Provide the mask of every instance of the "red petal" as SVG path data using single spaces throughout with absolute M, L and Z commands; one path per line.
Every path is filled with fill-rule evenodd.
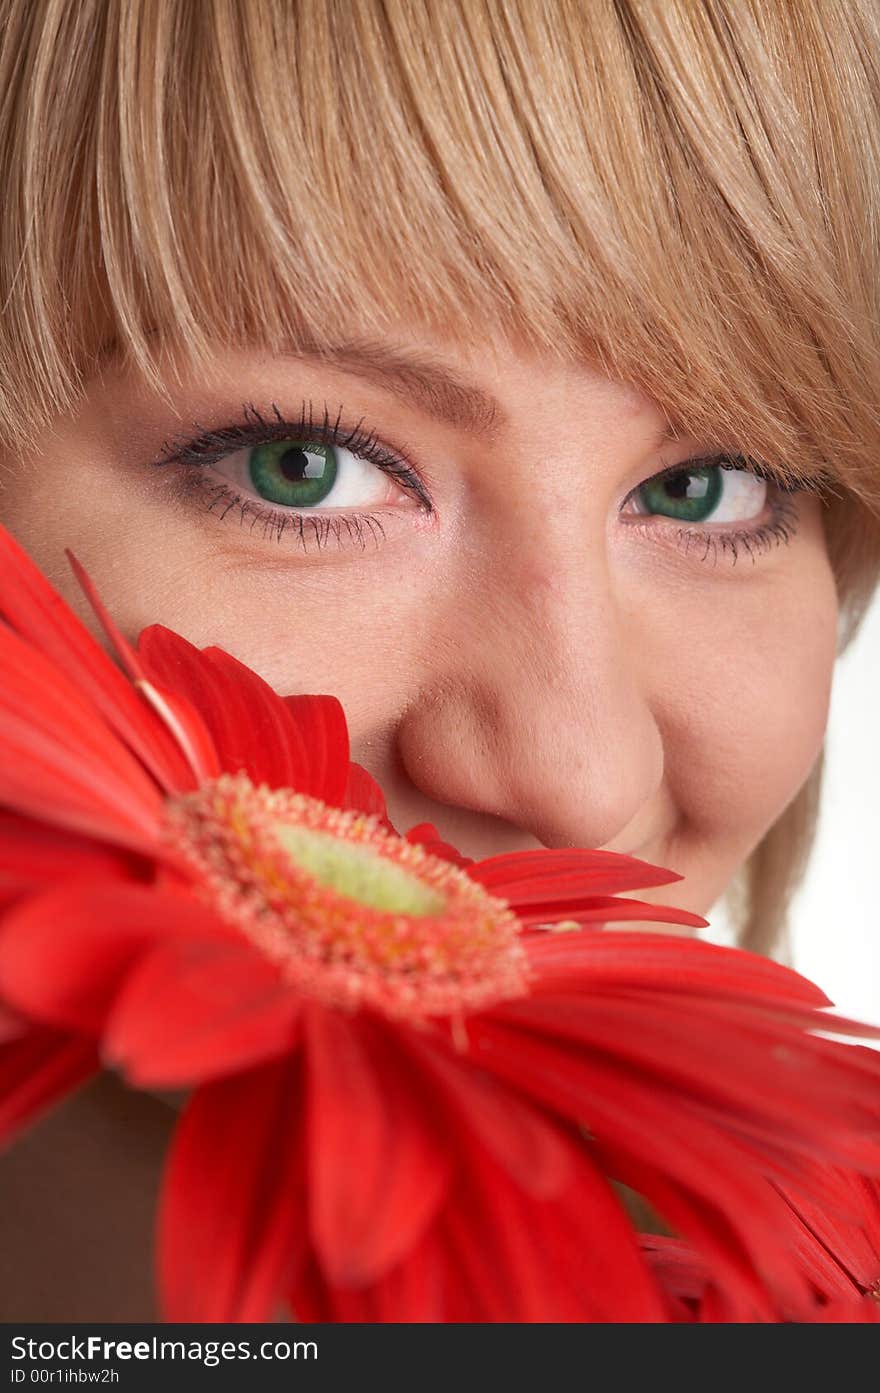
M 351 1323 L 442 1323 L 458 1318 L 451 1299 L 460 1282 L 460 1271 L 454 1268 L 448 1242 L 440 1231 L 441 1223 L 435 1223 L 411 1253 L 389 1273 L 370 1286 L 359 1290 L 336 1289 L 330 1291 L 327 1300 L 332 1321 Z
M 694 1301 L 700 1299 L 706 1288 L 708 1277 L 705 1265 L 687 1244 L 676 1238 L 652 1234 L 640 1234 L 640 1244 L 654 1271 L 661 1275 L 664 1289 L 685 1300 Z
M 680 881 L 682 877 L 678 874 L 622 854 L 590 850 L 546 850 L 506 853 L 477 862 L 469 868 L 469 875 L 493 894 L 507 900 L 512 909 L 543 907 L 560 910 L 557 917 L 567 917 L 565 905 L 589 907 L 589 897 L 595 894 L 611 894 L 621 890 L 637 889 Z
M 190 787 L 189 771 L 174 741 L 158 721 L 154 720 L 130 684 L 87 629 L 6 530 L 0 526 L 0 614 L 25 639 L 55 664 L 125 743 L 139 756 L 165 789 Z
M 216 646 L 200 650 L 164 626 L 152 625 L 141 633 L 137 653 L 149 677 L 193 703 L 208 727 L 224 770 L 245 773 L 256 783 L 291 788 L 337 805 L 344 795 L 348 778 L 348 736 L 342 709 L 334 697 L 281 697 L 256 673 Z
M 535 974 L 534 993 L 554 992 L 558 987 L 594 990 L 642 987 L 655 992 L 664 988 L 683 993 L 794 1005 L 825 1006 L 831 1004 L 820 989 L 799 974 L 768 959 L 739 949 L 722 947 L 691 938 L 653 933 L 571 933 L 530 935 L 522 940 Z
M 180 786 L 187 788 L 217 775 L 220 771 L 214 747 L 206 728 L 191 704 L 174 694 L 163 691 L 147 679 L 138 655 L 121 632 L 106 608 L 87 573 L 69 549 L 66 554 L 78 581 L 103 629 L 111 647 L 136 689 L 157 714 L 162 724 L 172 735 L 189 768 L 190 778 Z
M 0 992 L 21 1011 L 47 1023 L 90 1032 L 100 1032 L 110 1003 L 137 956 L 164 936 L 224 938 L 233 933 L 213 913 L 190 898 L 162 893 L 149 887 L 105 883 L 73 885 L 51 890 L 19 905 L 10 912 L 0 932 Z
M 309 1197 L 310 1231 L 324 1273 L 332 1284 L 358 1287 L 388 1270 L 415 1246 L 442 1200 L 449 1179 L 449 1157 L 423 1092 L 386 1036 L 363 1017 L 347 1019 L 342 1013 L 315 1006 L 306 1011 Z M 356 1159 L 351 1153 L 356 1138 Z
M 547 1117 L 488 1074 L 473 1069 L 469 1061 L 449 1056 L 446 1049 L 412 1031 L 401 1037 L 401 1045 L 430 1076 L 429 1087 L 446 1100 L 451 1112 L 451 1119 L 459 1128 L 466 1144 L 479 1141 L 522 1189 L 535 1196 L 543 1198 L 557 1196 L 572 1180 L 571 1150 L 561 1141 L 557 1127 L 548 1124 Z
M 575 1182 L 556 1201 L 536 1201 L 524 1195 L 510 1180 L 503 1167 L 477 1152 L 470 1153 L 444 1219 L 455 1257 L 455 1279 L 465 1290 L 471 1313 L 458 1319 L 512 1322 L 661 1322 L 666 1319 L 662 1302 L 623 1207 L 584 1150 L 577 1149 Z
M 118 627 L 102 601 L 88 574 L 68 549 L 66 555 L 79 583 L 103 629 L 113 651 L 136 690 L 157 715 L 161 724 L 172 736 L 188 767 L 188 772 L 178 784 L 178 788 L 189 788 L 217 775 L 220 771 L 212 741 L 202 721 L 191 704 L 172 693 L 166 692 L 148 680 L 137 654 Z
M 177 784 L 177 790 L 187 790 L 215 777 L 222 771 L 214 743 L 205 724 L 193 705 L 184 698 L 145 679 L 138 681 L 137 686 L 141 696 L 156 714 L 163 725 L 172 735 L 187 765 L 187 774 Z
M 50 827 L 38 821 L 0 809 L 0 907 L 10 904 L 23 894 L 42 890 L 58 882 L 79 878 L 98 879 L 104 876 L 113 879 L 121 879 L 136 873 L 142 863 L 116 849 L 97 843 L 92 839 Z
M 254 1065 L 292 1048 L 301 1000 L 283 985 L 278 969 L 244 942 L 217 942 L 202 938 L 164 943 L 152 950 L 131 973 L 113 1005 L 104 1034 L 102 1057 L 138 1088 L 189 1086 Z
M 836 1299 L 821 1305 L 817 1304 L 811 1317 L 802 1317 L 801 1323 L 880 1323 L 880 1303 L 876 1297 L 866 1297 L 846 1300 Z
M 18 1014 L 11 1011 L 0 1002 L 0 1043 L 19 1039 L 31 1028 L 29 1022 Z
M 555 1203 L 538 1201 L 522 1192 L 510 1179 L 507 1168 L 471 1142 L 461 1152 L 459 1172 L 444 1209 L 411 1252 L 378 1280 L 358 1289 L 334 1288 L 304 1270 L 292 1293 L 293 1312 L 298 1320 L 357 1322 L 496 1322 L 613 1320 L 651 1322 L 665 1319 L 659 1290 L 642 1257 L 633 1230 L 614 1195 L 580 1148 L 565 1167 L 574 1180 Z
M 751 1011 L 747 1013 L 725 1001 L 705 1003 L 682 998 L 663 999 L 658 993 L 611 999 L 596 993 L 586 1005 L 581 998 L 557 996 L 498 1006 L 494 1016 L 542 1034 L 558 1046 L 566 1041 L 635 1071 L 649 1086 L 652 1076 L 661 1088 L 678 1091 L 683 1105 L 719 1122 L 726 1130 L 744 1129 L 751 1134 L 783 1136 L 802 1152 L 816 1146 L 830 1159 L 842 1147 L 838 1159 L 880 1166 L 880 1117 L 875 1109 L 880 1090 L 880 1056 L 872 1079 L 846 1068 L 840 1047 Z M 834 1137 L 826 1135 L 833 1122 Z
M 299 791 L 315 796 L 334 806 L 340 805 L 345 796 L 349 780 L 349 736 L 343 708 L 337 698 L 327 695 L 291 695 L 282 699 L 294 723 L 299 730 L 308 752 L 309 767 Z
M 812 1241 L 808 1245 L 811 1274 L 816 1285 L 827 1295 L 855 1285 L 867 1290 L 880 1284 L 880 1184 L 876 1179 L 836 1170 L 830 1176 L 843 1193 L 843 1213 L 830 1211 L 828 1204 L 816 1203 L 811 1195 L 783 1189 L 785 1195 Z M 837 1277 L 827 1286 L 818 1279 L 826 1259 L 833 1262 Z
M 64 824 L 137 846 L 148 845 L 154 835 L 161 799 L 154 782 L 108 727 L 83 700 L 80 691 L 52 664 L 0 623 L 0 668 L 5 676 L 0 688 L 0 738 L 5 756 L 0 771 L 0 801 L 41 819 Z
M 720 1127 L 708 1125 L 679 1099 L 669 1095 L 653 1078 L 642 1079 L 605 1058 L 565 1052 L 521 1032 L 503 1030 L 472 1018 L 468 1032 L 476 1059 L 573 1123 L 587 1126 L 611 1175 L 634 1188 L 683 1237 L 689 1239 L 726 1282 L 747 1301 L 756 1298 L 752 1262 L 774 1291 L 794 1304 L 807 1294 L 799 1268 L 779 1235 L 786 1233 L 787 1217 L 779 1197 L 761 1173 L 758 1156 L 745 1163 L 742 1143 L 729 1141 Z
M 283 1060 L 203 1086 L 192 1097 L 176 1129 L 162 1187 L 158 1228 L 158 1272 L 163 1320 L 175 1322 L 266 1321 L 275 1318 L 279 1302 L 305 1259 L 305 1205 L 301 1143 L 302 1105 L 298 1061 Z
M 454 1287 L 459 1274 L 450 1272 L 450 1255 L 439 1226 L 436 1222 L 419 1242 L 415 1250 L 390 1272 L 376 1282 L 358 1289 L 333 1287 L 328 1284 L 314 1262 L 301 1272 L 289 1296 L 293 1318 L 297 1322 L 390 1323 L 444 1322 L 457 1317 L 450 1313 L 449 1293 Z
M 99 1066 L 93 1041 L 36 1026 L 15 1037 L 0 1033 L 0 1147 L 8 1143 L 22 1130 L 97 1070 Z
M 272 786 L 293 786 L 292 774 L 306 761 L 300 738 L 290 726 L 282 700 L 257 674 L 216 648 L 201 650 L 162 625 L 152 625 L 141 632 L 137 655 L 150 679 L 191 702 L 204 720 L 215 744 L 222 769 L 232 772 L 246 771 L 255 783 L 264 782 Z
M 425 822 L 411 828 L 405 835 L 405 839 L 411 843 L 419 845 L 428 853 L 465 869 L 477 864 L 472 858 L 465 857 L 451 844 L 442 839 L 433 824 Z
M 381 788 L 364 767 L 352 762 L 349 766 L 347 784 L 340 806 L 346 809 L 352 809 L 378 816 L 391 826 L 388 817 L 385 798 Z
M 565 918 L 582 926 L 621 922 L 632 919 L 682 924 L 697 929 L 707 927 L 708 922 L 704 917 L 676 907 L 659 905 L 619 896 L 591 896 L 583 901 L 584 907 L 572 908 L 571 904 L 567 905 L 563 916 L 555 905 L 541 905 L 528 911 L 519 910 L 518 917 L 525 928 L 542 926 L 556 918 Z

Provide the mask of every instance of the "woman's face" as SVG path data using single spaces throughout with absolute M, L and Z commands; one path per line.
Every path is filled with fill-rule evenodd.
M 381 781 L 397 826 L 428 820 L 472 857 L 545 845 L 603 847 L 637 855 L 685 878 L 643 896 L 704 913 L 805 780 L 822 744 L 836 641 L 836 599 L 816 497 L 790 493 L 741 467 L 704 467 L 658 479 L 658 472 L 737 444 L 663 438 L 664 417 L 651 400 L 583 365 L 565 367 L 493 341 L 469 349 L 403 333 L 366 348 L 320 346 L 327 358 L 219 352 L 210 372 L 169 383 L 174 409 L 112 366 L 91 384 L 76 414 L 56 421 L 33 452 L 4 471 L 0 516 L 82 614 L 86 613 L 62 554 L 67 546 L 83 561 L 125 632 L 161 621 L 199 645 L 218 644 L 261 673 L 279 692 L 334 692 L 349 716 L 353 755 Z

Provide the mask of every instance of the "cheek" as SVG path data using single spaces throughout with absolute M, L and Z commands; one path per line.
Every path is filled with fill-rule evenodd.
M 674 674 L 671 698 L 665 695 L 663 717 L 669 779 L 677 804 L 699 835 L 736 843 L 742 851 L 752 848 L 794 797 L 810 773 L 824 740 L 837 642 L 837 603 L 833 578 L 824 557 L 814 557 L 813 562 L 747 595 L 733 595 L 723 612 L 708 605 Z

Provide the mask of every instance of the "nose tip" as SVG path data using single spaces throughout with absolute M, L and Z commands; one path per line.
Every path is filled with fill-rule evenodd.
M 517 701 L 509 688 L 504 694 L 477 688 L 471 683 L 445 688 L 410 712 L 398 731 L 398 750 L 409 779 L 426 795 L 436 802 L 503 820 L 548 847 L 599 847 L 619 836 L 657 790 L 663 780 L 663 749 L 657 725 L 635 699 L 621 705 L 606 718 L 588 699 L 579 709 L 565 692 L 536 693 L 530 706 Z

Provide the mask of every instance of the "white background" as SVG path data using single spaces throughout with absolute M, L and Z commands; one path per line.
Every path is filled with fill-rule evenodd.
M 791 964 L 822 987 L 841 1012 L 880 1026 L 880 734 L 880 598 L 874 602 L 855 641 L 837 663 L 832 696 L 819 827 L 807 875 L 792 904 L 790 919 Z M 709 915 L 714 927 L 705 936 L 725 942 L 724 917 L 718 908 Z

